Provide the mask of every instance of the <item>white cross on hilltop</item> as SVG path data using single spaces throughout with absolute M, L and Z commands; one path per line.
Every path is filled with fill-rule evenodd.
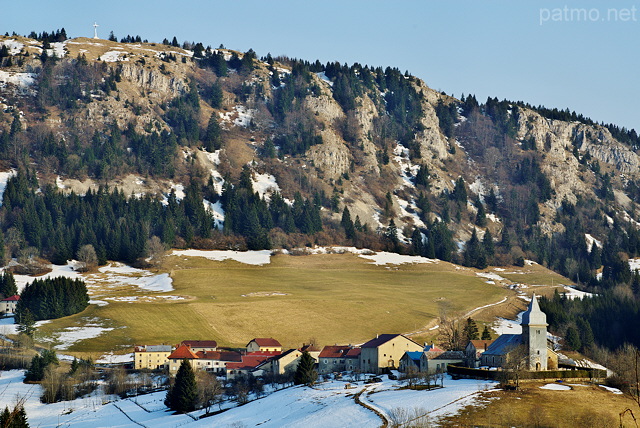
M 99 26 L 95 21 L 93 25 L 94 29 L 94 39 L 98 39 L 97 29 Z

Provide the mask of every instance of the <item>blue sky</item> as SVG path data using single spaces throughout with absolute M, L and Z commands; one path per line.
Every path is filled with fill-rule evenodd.
M 262 0 L 191 1 L 57 1 L 5 2 L 0 5 L 0 30 L 25 34 L 64 27 L 71 37 L 92 36 L 94 20 L 100 24 L 99 35 L 105 39 L 111 30 L 120 38 L 129 34 L 159 42 L 175 35 L 179 40 L 200 41 L 213 47 L 223 44 L 228 48 L 245 51 L 252 47 L 259 55 L 273 54 L 307 59 L 397 67 L 425 80 L 429 86 L 457 96 L 473 93 L 483 100 L 491 96 L 574 110 L 598 120 L 640 130 L 640 111 L 634 100 L 640 99 L 638 42 L 640 38 L 640 1 L 525 1 L 483 0 L 461 1 L 401 0 L 392 1 L 328 0 L 317 2 L 294 0 L 271 2 Z

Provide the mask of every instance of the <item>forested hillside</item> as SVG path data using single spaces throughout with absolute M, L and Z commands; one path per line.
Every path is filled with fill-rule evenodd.
M 628 260 L 640 252 L 638 209 L 640 201 L 640 139 L 635 131 L 597 122 L 574 112 L 491 98 L 483 102 L 468 94 L 457 98 L 430 89 L 424 82 L 396 68 L 310 61 L 218 48 L 174 40 L 151 44 L 135 35 L 106 40 L 68 39 L 64 29 L 48 33 L 0 36 L 0 159 L 8 181 L 0 214 L 3 260 L 39 258 L 59 264 L 77 255 L 81 246 L 92 245 L 101 264 L 109 259 L 143 264 L 154 238 L 171 247 L 261 249 L 340 244 L 422 255 L 480 268 L 490 265 L 523 264 L 526 258 L 546 265 L 592 291 L 626 293 L 635 300 Z

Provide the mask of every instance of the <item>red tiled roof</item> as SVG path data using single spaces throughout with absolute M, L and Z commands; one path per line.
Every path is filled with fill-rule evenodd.
M 168 359 L 198 359 L 198 356 L 186 345 L 180 345 L 177 349 L 172 352 L 168 357 Z
M 204 341 L 196 340 L 186 340 L 181 342 L 182 345 L 187 345 L 191 347 L 192 348 L 216 348 L 218 343 L 214 340 L 202 340 Z
M 491 345 L 494 341 L 495 340 L 470 340 L 470 341 L 477 350 L 483 350 L 483 351 Z
M 439 348 L 433 344 L 425 346 L 424 351 L 427 352 L 444 352 L 444 350 L 440 348 Z
M 227 370 L 250 370 L 255 368 L 268 359 L 273 356 L 268 354 L 279 355 L 271 352 L 267 353 L 252 353 L 242 356 L 242 362 L 231 362 L 226 365 Z
M 304 351 L 311 352 L 318 352 L 322 350 L 314 344 L 304 344 L 299 350 L 302 352 L 306 352 Z
M 230 351 L 198 351 L 196 354 L 199 359 L 213 360 L 235 362 L 240 362 L 242 359 L 242 355 L 236 352 Z
M 357 358 L 360 356 L 361 352 L 361 348 L 357 347 L 358 348 L 353 348 L 349 350 L 345 356 L 345 358 Z
M 18 295 L 14 295 L 12 296 L 4 299 L 1 301 L 16 301 L 20 300 L 20 296 Z
M 283 346 L 275 339 L 271 338 L 254 338 L 253 340 L 248 343 L 254 342 L 260 347 L 279 347 Z
M 319 354 L 319 358 L 343 358 L 347 354 L 350 349 L 350 346 L 325 346 Z

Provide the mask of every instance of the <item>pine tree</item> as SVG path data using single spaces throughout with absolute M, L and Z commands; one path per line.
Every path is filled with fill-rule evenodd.
M 464 328 L 464 333 L 466 337 L 467 340 L 478 340 L 479 336 L 479 334 L 477 324 L 473 319 L 469 317 Z
M 317 373 L 315 369 L 315 361 L 308 351 L 303 352 L 296 369 L 294 376 L 294 385 L 305 385 L 309 386 L 314 384 L 317 378 Z
M 475 203 L 475 204 L 477 208 L 477 213 L 475 221 L 476 225 L 480 227 L 485 227 L 487 223 L 486 214 L 484 207 L 484 206 L 478 197 Z
M 0 294 L 5 297 L 10 297 L 18 294 L 17 286 L 14 277 L 12 273 L 8 271 L 4 271 L 0 276 Z
M 581 343 L 579 334 L 576 328 L 571 325 L 567 330 L 565 341 L 566 345 L 569 350 L 577 350 L 581 348 Z
M 482 243 L 485 254 L 488 257 L 493 257 L 495 254 L 495 249 L 492 235 L 488 229 L 486 229 L 485 232 Z
M 7 406 L 4 410 L 0 415 L 0 427 L 5 428 L 29 428 L 26 413 L 23 406 L 17 405 L 11 412 Z
M 30 310 L 27 308 L 22 311 L 22 312 L 18 314 L 18 324 L 17 331 L 30 337 L 32 337 L 36 329 L 35 322 L 34 318 Z
M 491 340 L 491 334 L 489 330 L 487 325 L 485 325 L 481 336 L 481 340 Z
M 175 378 L 175 383 L 167 392 L 165 400 L 165 405 L 171 409 L 179 413 L 184 413 L 192 411 L 196 409 L 198 398 L 198 391 L 194 372 L 188 360 L 184 359 L 181 364 Z
M 343 211 L 341 222 L 342 227 L 344 228 L 347 239 L 353 239 L 355 236 L 355 228 L 350 216 L 350 212 L 346 206 Z

